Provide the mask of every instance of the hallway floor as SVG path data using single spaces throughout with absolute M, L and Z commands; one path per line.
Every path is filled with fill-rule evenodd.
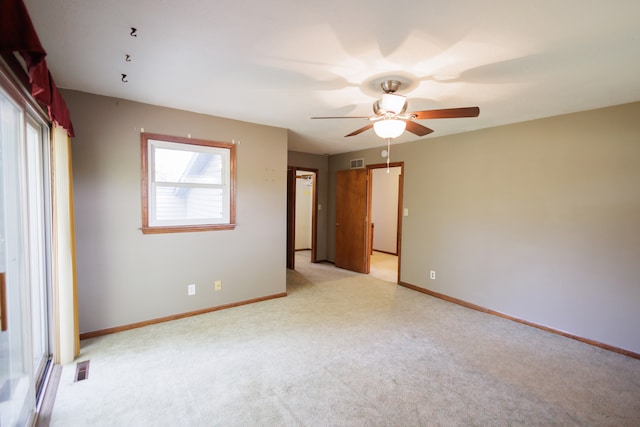
M 398 256 L 386 253 L 374 251 L 370 260 L 370 276 L 374 277 L 378 279 L 394 283 L 397 283 L 398 273 Z M 301 251 L 296 251 L 295 263 L 297 267 L 301 263 L 310 263 L 311 250 L 303 250 Z

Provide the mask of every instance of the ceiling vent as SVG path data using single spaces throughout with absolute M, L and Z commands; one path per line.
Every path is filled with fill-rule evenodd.
M 354 159 L 350 160 L 350 169 L 355 169 L 364 168 L 364 159 L 362 158 L 358 159 Z

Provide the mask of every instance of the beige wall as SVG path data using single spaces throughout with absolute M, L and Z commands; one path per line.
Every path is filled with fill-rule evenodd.
M 405 161 L 404 207 L 409 209 L 409 217 L 403 217 L 401 280 L 513 316 L 640 354 L 640 102 L 597 110 L 555 117 L 450 136 L 430 138 L 391 147 L 391 161 Z M 380 163 L 380 148 L 333 156 L 329 160 L 329 224 L 335 223 L 335 171 L 349 167 L 348 159 L 364 157 L 367 164 Z M 335 227 L 328 227 L 328 257 L 333 260 Z M 429 280 L 429 270 L 437 271 L 437 280 Z
M 317 181 L 317 192 L 318 210 L 316 211 L 317 217 L 317 248 L 316 257 L 318 261 L 327 260 L 327 204 L 328 160 L 328 156 L 289 151 L 288 154 L 288 166 L 304 167 L 318 170 Z
M 72 91 L 64 91 L 64 98 L 70 109 L 76 133 L 72 144 L 77 250 L 77 275 L 81 332 L 89 332 L 201 309 L 285 292 L 286 198 L 287 135 L 286 130 Z M 237 205 L 235 230 L 151 235 L 141 234 L 140 167 L 140 128 L 147 132 L 171 135 L 229 142 L 234 139 L 241 142 L 237 150 Z M 190 282 L 197 285 L 196 296 L 187 297 L 187 286 Z M 214 280 L 222 280 L 222 291 L 214 292 Z

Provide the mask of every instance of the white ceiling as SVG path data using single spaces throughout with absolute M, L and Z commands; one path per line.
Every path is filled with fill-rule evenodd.
M 640 100 L 640 0 L 458 0 L 454 1 L 430 0 L 327 0 L 321 1 L 287 0 L 255 1 L 240 0 L 24 0 L 47 54 L 47 61 L 58 86 L 88 92 L 289 129 L 289 149 L 320 154 L 331 154 L 384 145 L 372 130 L 344 139 L 344 135 L 369 123 L 362 119 L 310 120 L 311 116 L 370 115 L 372 103 L 382 91 L 372 85 L 389 75 L 409 83 L 398 92 L 409 97 L 409 110 L 480 106 L 480 117 L 419 121 L 435 131 L 424 140 L 438 136 Z M 397 142 L 411 141 L 418 138 L 406 132 Z M 137 27 L 137 37 L 130 37 L 130 27 Z M 128 83 L 121 83 L 121 73 L 127 74 Z

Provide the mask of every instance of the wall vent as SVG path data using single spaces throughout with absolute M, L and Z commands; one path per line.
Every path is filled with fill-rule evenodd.
M 88 378 L 89 366 L 90 361 L 89 363 L 88 359 L 87 361 L 78 362 L 76 366 L 76 371 L 75 380 L 74 382 L 85 380 Z
M 358 159 L 354 159 L 350 160 L 350 169 L 355 169 L 364 168 L 364 159 L 362 158 Z

